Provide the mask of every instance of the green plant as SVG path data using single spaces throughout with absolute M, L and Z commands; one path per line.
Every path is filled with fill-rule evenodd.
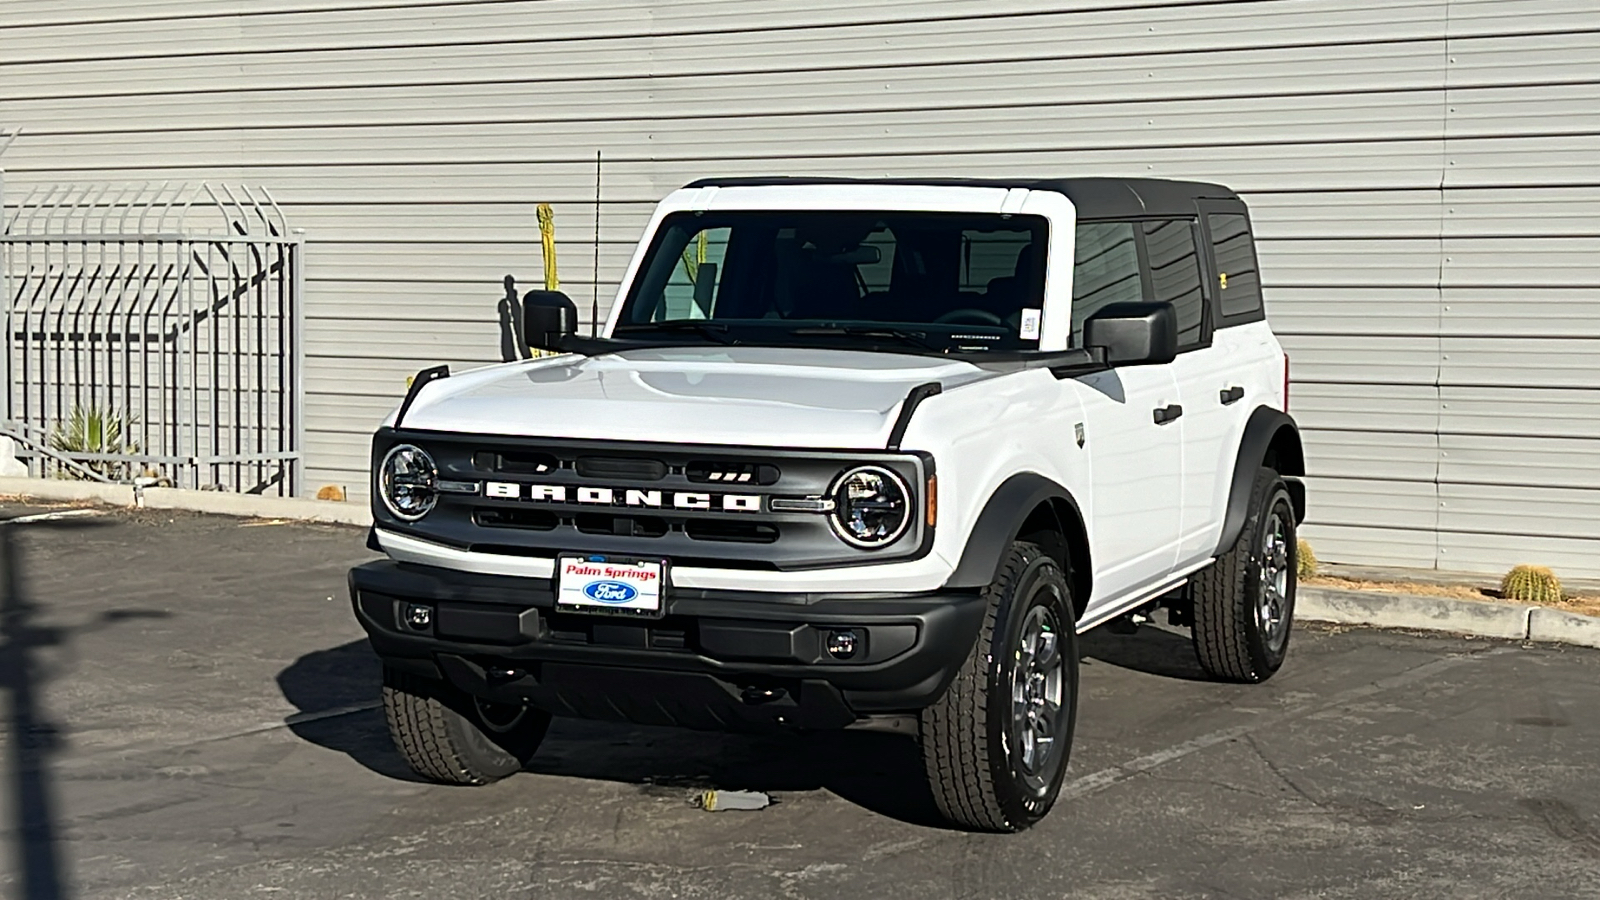
M 122 415 L 109 408 L 75 406 L 67 420 L 56 427 L 49 437 L 50 449 L 69 456 L 80 454 L 129 454 L 138 452 L 138 445 L 124 436 L 137 421 L 136 417 Z M 127 463 L 105 460 L 81 460 L 84 467 L 110 478 L 119 479 L 126 473 Z M 81 480 L 85 477 L 63 467 L 62 477 Z
M 1303 539 L 1298 541 L 1296 553 L 1297 575 L 1299 579 L 1305 579 L 1313 577 L 1317 574 L 1318 561 L 1310 544 Z
M 1562 587 L 1556 575 L 1547 567 L 1527 565 L 1518 565 L 1509 571 L 1501 581 L 1501 593 L 1504 598 L 1523 602 L 1547 604 L 1560 602 L 1564 596 Z

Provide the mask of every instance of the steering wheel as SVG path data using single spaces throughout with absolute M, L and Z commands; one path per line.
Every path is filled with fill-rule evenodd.
M 959 308 L 946 313 L 936 318 L 932 324 L 964 324 L 987 325 L 1005 327 L 1005 321 L 995 313 L 977 308 Z

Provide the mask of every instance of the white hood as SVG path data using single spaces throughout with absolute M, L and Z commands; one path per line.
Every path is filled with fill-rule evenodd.
M 749 347 L 639 349 L 593 357 L 570 355 L 482 368 L 426 385 L 404 417 L 404 428 L 463 433 L 679 443 L 878 449 L 885 447 L 901 404 L 912 386 L 937 381 L 946 389 L 991 376 L 970 363 L 907 355 L 839 350 Z

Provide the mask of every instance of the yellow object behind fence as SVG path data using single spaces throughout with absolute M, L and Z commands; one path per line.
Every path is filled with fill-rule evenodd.
M 699 234 L 694 247 L 685 247 L 682 253 L 682 258 L 688 280 L 691 285 L 698 283 L 698 276 L 699 266 L 706 261 L 707 241 L 707 233 L 702 230 Z
M 538 223 L 541 236 L 544 270 L 545 290 L 552 291 L 559 290 L 555 242 L 554 217 L 552 207 L 547 203 L 541 203 L 536 206 Z

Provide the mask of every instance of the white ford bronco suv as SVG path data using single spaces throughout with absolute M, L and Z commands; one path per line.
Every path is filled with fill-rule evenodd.
M 1296 528 L 1305 511 L 1302 444 L 1287 407 L 1287 359 L 1266 322 L 1246 205 L 1220 185 L 1137 179 L 932 181 L 760 178 L 703 180 L 670 194 L 656 210 L 599 335 L 577 336 L 575 304 L 559 292 L 529 291 L 520 310 L 525 342 L 558 354 L 459 373 L 426 369 L 373 440 L 373 546 L 388 556 L 349 573 L 353 607 L 384 667 L 384 704 L 395 743 L 417 773 L 445 783 L 483 784 L 521 769 L 557 714 L 713 729 L 908 726 L 917 734 L 933 799 L 952 826 L 1017 831 L 1044 817 L 1059 793 L 1073 736 L 1078 690 L 1078 632 L 1160 605 L 1191 633 L 1203 669 L 1222 680 L 1261 682 L 1283 663 L 1295 604 Z

